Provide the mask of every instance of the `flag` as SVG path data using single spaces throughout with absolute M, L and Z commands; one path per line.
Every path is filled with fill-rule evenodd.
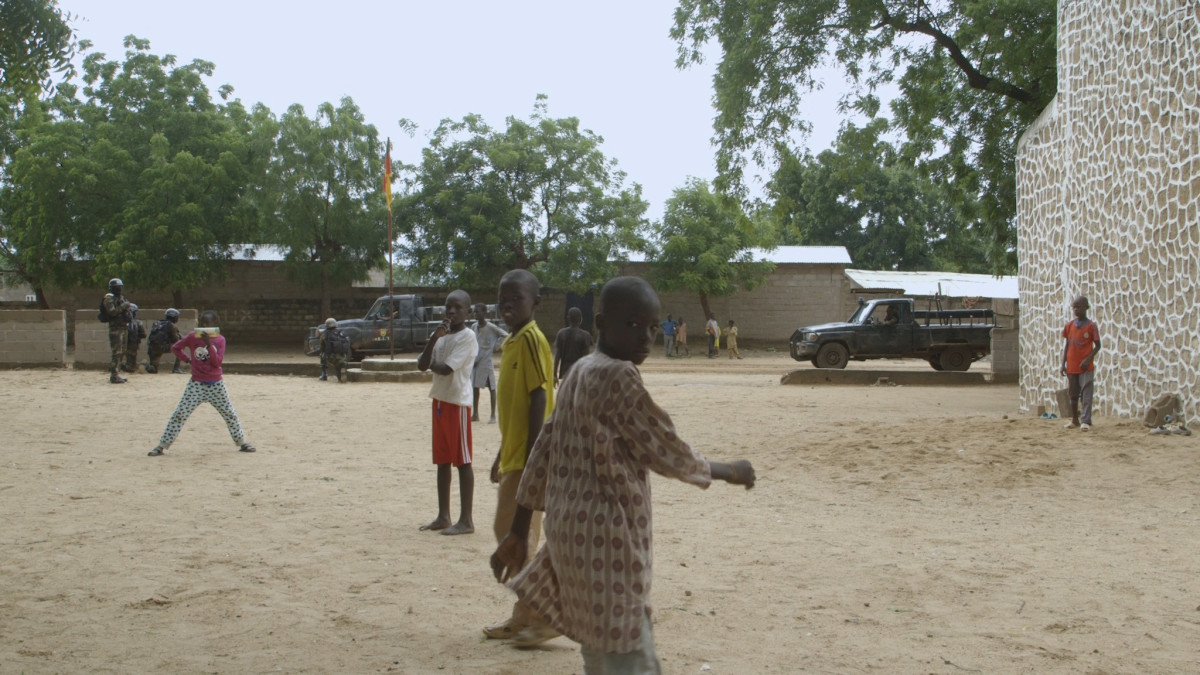
M 390 153 L 391 149 L 390 137 L 387 141 L 387 148 L 384 163 L 384 177 L 383 186 L 388 210 L 391 214 L 392 194 L 392 170 Z

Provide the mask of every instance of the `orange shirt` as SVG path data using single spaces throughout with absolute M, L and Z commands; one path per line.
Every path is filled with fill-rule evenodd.
M 1094 361 L 1089 362 L 1086 369 L 1082 368 L 1082 361 L 1093 352 L 1099 342 L 1099 331 L 1095 321 L 1087 320 L 1080 326 L 1072 319 L 1064 329 L 1062 335 L 1067 340 L 1066 355 L 1066 369 L 1068 374 L 1080 374 L 1086 370 L 1090 371 L 1094 369 Z

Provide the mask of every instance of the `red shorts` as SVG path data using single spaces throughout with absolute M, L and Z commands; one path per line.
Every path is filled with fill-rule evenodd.
M 450 464 L 456 466 L 472 465 L 471 408 L 432 399 L 433 464 Z

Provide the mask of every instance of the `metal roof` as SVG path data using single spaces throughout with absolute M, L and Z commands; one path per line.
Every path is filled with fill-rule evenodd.
M 755 261 L 768 261 L 778 264 L 835 264 L 850 265 L 852 261 L 847 250 L 844 246 L 780 246 L 773 249 L 754 248 L 750 250 Z M 644 254 L 637 252 L 629 252 L 628 256 L 629 262 L 647 262 Z
M 1018 299 L 1018 277 L 941 272 L 913 272 L 846 269 L 844 274 L 858 287 L 868 290 L 894 290 L 903 295 L 916 296 L 934 296 L 940 291 L 942 295 L 954 297 L 977 297 Z

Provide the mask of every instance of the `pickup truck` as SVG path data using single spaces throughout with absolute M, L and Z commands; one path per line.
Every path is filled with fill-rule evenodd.
M 396 295 L 379 297 L 363 318 L 339 320 L 338 327 L 351 341 L 350 361 L 359 361 L 365 354 L 386 354 L 391 352 L 393 340 L 397 351 L 409 351 L 423 348 L 429 336 L 440 322 L 444 308 L 426 306 L 421 295 Z M 320 338 L 325 329 L 322 325 L 309 328 L 305 340 L 305 353 L 309 356 L 320 355 Z
M 912 299 L 901 298 L 864 301 L 860 298 L 858 310 L 846 321 L 799 328 L 790 337 L 790 351 L 792 358 L 798 361 L 809 361 L 818 368 L 845 368 L 848 359 L 861 360 L 884 358 L 922 358 L 936 370 L 967 371 L 972 363 L 989 354 L 991 347 L 991 330 L 996 327 L 992 309 L 916 310 Z

